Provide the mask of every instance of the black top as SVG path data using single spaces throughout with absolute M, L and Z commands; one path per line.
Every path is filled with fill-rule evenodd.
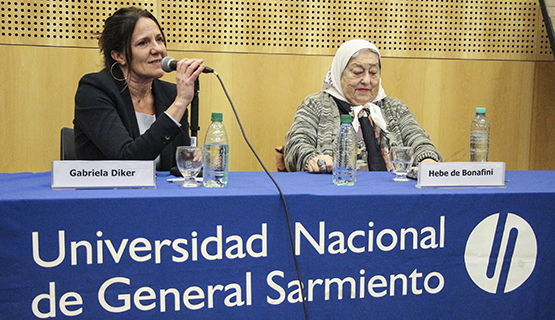
M 189 126 L 187 119 L 187 111 L 183 116 L 180 127 L 164 112 L 175 100 L 177 93 L 176 85 L 171 83 L 156 79 L 152 82 L 152 90 L 156 120 L 144 134 L 140 135 L 136 116 L 129 91 L 124 81 L 116 81 L 107 69 L 100 72 L 88 74 L 81 78 L 75 97 L 75 113 L 74 120 L 76 157 L 81 160 L 154 160 L 159 154 L 161 158 L 158 170 L 169 171 L 175 164 L 175 150 L 178 145 L 190 145 Z

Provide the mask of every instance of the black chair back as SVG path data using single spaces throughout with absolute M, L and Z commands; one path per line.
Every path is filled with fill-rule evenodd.
M 64 127 L 61 130 L 61 143 L 60 156 L 60 160 L 76 160 L 75 148 L 74 133 L 74 128 Z

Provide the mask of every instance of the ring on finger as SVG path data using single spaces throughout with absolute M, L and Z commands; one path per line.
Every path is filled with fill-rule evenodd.
M 325 161 L 322 159 L 318 159 L 317 164 L 320 170 L 320 171 L 324 171 L 325 169 Z

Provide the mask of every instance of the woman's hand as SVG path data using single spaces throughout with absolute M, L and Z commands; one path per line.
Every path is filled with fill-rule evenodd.
M 319 155 L 309 160 L 308 165 L 308 172 L 313 173 L 329 173 L 333 171 L 333 159 L 328 155 Z
M 176 72 L 176 76 L 177 96 L 174 102 L 166 111 L 171 117 L 177 121 L 180 121 L 184 114 L 188 106 L 192 101 L 194 97 L 194 88 L 196 80 L 200 74 L 204 70 L 203 59 L 192 59 L 184 58 L 177 63 Z
M 196 80 L 202 71 L 204 70 L 203 59 L 192 59 L 184 58 L 177 63 L 176 74 L 177 96 L 176 101 L 180 100 L 188 106 L 191 102 L 194 96 L 194 85 Z

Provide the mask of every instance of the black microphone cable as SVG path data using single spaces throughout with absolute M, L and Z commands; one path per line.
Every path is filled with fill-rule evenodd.
M 284 206 L 290 242 L 294 264 L 300 288 L 302 302 L 305 320 L 309 320 L 308 309 L 306 298 L 299 265 L 297 258 L 295 254 L 295 250 L 292 221 L 286 199 L 281 189 L 278 184 L 271 175 L 248 140 L 235 108 L 231 99 L 218 73 L 214 70 L 210 69 L 218 79 L 229 102 L 241 131 L 243 138 L 261 166 L 278 190 L 281 200 Z

